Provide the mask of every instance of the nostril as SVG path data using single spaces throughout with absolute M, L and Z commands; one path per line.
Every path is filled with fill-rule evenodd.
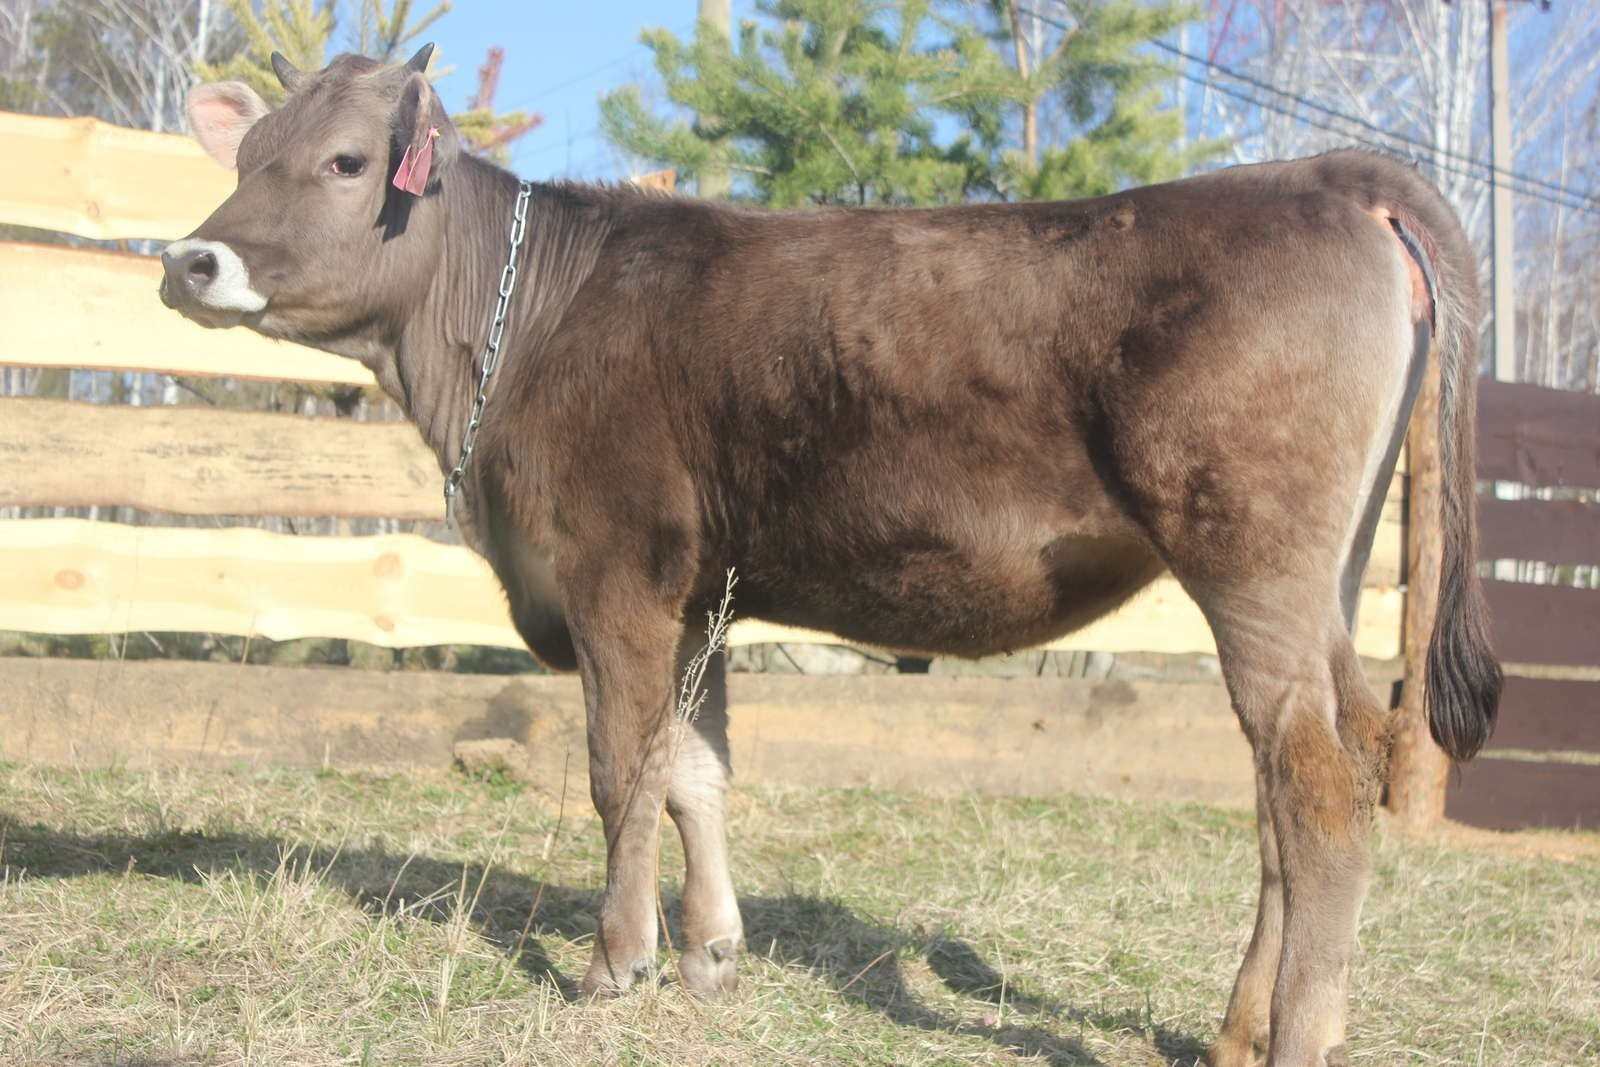
M 217 261 L 214 255 L 208 251 L 201 251 L 193 254 L 186 265 L 185 274 L 190 285 L 198 287 L 206 285 L 214 281 L 217 273 Z

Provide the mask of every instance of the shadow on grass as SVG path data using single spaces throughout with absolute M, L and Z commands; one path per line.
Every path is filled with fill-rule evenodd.
M 983 1037 L 1018 1055 L 1039 1057 L 1054 1067 L 1091 1067 L 1102 1063 L 1081 1042 L 1038 1026 L 1007 1023 L 1005 1013 L 1051 1018 L 1102 1029 L 1148 1032 L 1166 1061 L 1185 1065 L 1197 1061 L 1204 1048 L 1195 1038 L 1154 1026 L 1146 1012 L 1091 1012 L 1038 997 L 1009 984 L 965 941 L 901 930 L 864 919 L 838 903 L 807 895 L 740 897 L 748 951 L 805 968 L 830 983 L 841 996 L 871 1008 L 898 1025 L 927 1031 Z M 579 997 L 577 983 L 559 971 L 540 941 L 543 934 L 570 940 L 593 935 L 598 891 L 544 883 L 500 867 L 484 875 L 483 866 L 370 849 L 299 848 L 292 856 L 373 914 L 406 914 L 444 923 L 455 909 L 454 887 L 465 883 L 468 900 L 482 879 L 471 921 L 478 934 L 501 949 L 533 980 L 547 982 L 569 1001 Z M 7 829 L 1 874 L 57 879 L 130 870 L 196 884 L 204 871 L 269 877 L 281 868 L 290 843 L 272 838 L 243 834 L 209 835 L 196 831 L 151 834 L 79 836 L 42 827 L 11 825 Z M 980 1022 L 955 1020 L 925 1005 L 908 986 L 899 959 L 924 956 L 933 972 L 954 992 L 1003 1007 Z M 666 899 L 669 934 L 679 943 L 677 899 Z
M 1149 1034 L 1156 1048 L 1167 1062 L 1188 1067 L 1202 1063 L 1206 1045 L 1194 1036 L 1174 1031 L 1155 1022 L 1150 1011 L 1126 1010 L 1114 1012 L 1091 1012 L 1040 996 L 1008 983 L 1007 978 L 987 964 L 967 942 L 957 939 L 940 938 L 932 941 L 924 951 L 931 969 L 954 991 L 974 998 L 1011 1006 L 1033 1014 L 1043 1014 L 1093 1026 L 1102 1030 L 1143 1032 Z

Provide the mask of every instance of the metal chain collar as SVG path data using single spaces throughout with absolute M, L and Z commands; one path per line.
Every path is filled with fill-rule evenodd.
M 460 490 L 482 421 L 490 380 L 500 363 L 500 344 L 508 308 L 518 277 L 516 262 L 519 248 L 524 236 L 527 207 L 531 193 L 531 182 L 521 181 L 510 230 L 508 259 L 500 277 L 497 302 L 491 322 L 482 361 L 477 390 L 468 422 L 463 435 L 460 458 L 445 480 L 444 489 L 446 521 L 450 521 L 454 499 Z

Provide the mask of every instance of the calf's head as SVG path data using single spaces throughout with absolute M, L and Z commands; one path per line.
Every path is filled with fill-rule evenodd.
M 341 55 L 321 72 L 301 72 L 275 54 L 273 66 L 288 95 L 282 107 L 272 111 L 250 87 L 236 81 L 196 86 L 187 99 L 188 116 L 195 138 L 220 164 L 238 171 L 237 189 L 191 235 L 166 247 L 160 293 L 164 304 L 207 326 L 245 325 L 262 333 L 355 354 L 383 339 L 425 295 L 443 251 L 444 213 L 437 195 L 460 151 L 460 140 L 423 72 L 433 49 L 430 44 L 403 66 L 384 66 L 361 56 Z M 428 158 L 418 165 L 413 146 L 428 148 Z M 402 189 L 393 183 L 403 163 Z

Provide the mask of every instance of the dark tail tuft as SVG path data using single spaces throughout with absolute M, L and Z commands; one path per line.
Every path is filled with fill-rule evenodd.
M 1456 761 L 1471 760 L 1487 742 L 1495 723 L 1502 686 L 1502 672 L 1485 635 L 1487 617 L 1475 572 L 1450 565 L 1448 547 L 1434 631 L 1429 645 L 1425 697 L 1431 735 L 1437 744 Z

